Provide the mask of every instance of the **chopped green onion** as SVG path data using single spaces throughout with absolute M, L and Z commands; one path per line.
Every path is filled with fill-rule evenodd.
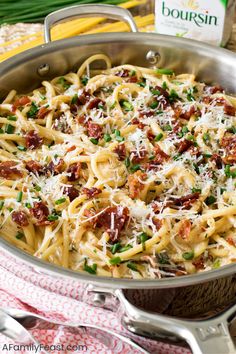
M 163 138 L 164 135 L 161 133 L 160 133 L 155 137 L 154 141 L 158 142 L 159 141 Z
M 136 75 L 136 71 L 134 70 L 132 70 L 129 74 L 129 76 L 135 76 Z
M 55 201 L 56 206 L 57 205 L 59 205 L 65 202 L 66 200 L 66 198 L 61 198 Z
M 207 153 L 203 155 L 205 156 L 203 157 L 207 158 L 211 158 L 212 156 L 212 154 Z
M 111 265 L 115 265 L 120 264 L 122 260 L 121 259 L 120 257 L 113 257 L 115 258 L 111 258 L 109 262 Z
M 118 250 L 119 252 L 119 250 L 121 247 L 121 245 L 119 241 L 118 243 L 116 243 L 112 246 L 111 250 L 112 254 L 115 254 Z
M 233 126 L 229 128 L 226 130 L 231 133 L 236 134 L 236 127 Z
M 163 125 L 163 130 L 166 131 L 172 131 L 172 127 L 168 124 L 164 126 Z
M 174 89 L 171 89 L 169 97 L 169 101 L 171 102 L 175 102 L 176 100 L 180 99 L 179 95 L 177 93 Z
M 156 73 L 162 75 L 173 75 L 174 73 L 174 71 L 170 69 L 160 68 L 158 69 L 156 69 Z
M 220 194 L 222 194 L 227 190 L 225 188 L 220 188 Z
M 24 237 L 24 234 L 20 232 L 18 232 L 15 237 L 17 238 L 15 239 L 20 239 Z
M 41 192 L 41 187 L 39 185 L 35 185 L 34 189 L 39 192 L 40 190 Z
M 175 161 L 179 160 L 180 156 L 181 158 L 181 153 L 177 153 L 174 157 L 173 155 L 173 160 L 175 160 Z
M 129 244 L 125 246 L 120 249 L 119 252 L 124 252 L 132 248 L 133 248 L 133 246 Z
M 182 255 L 182 257 L 186 260 L 192 260 L 194 257 L 194 252 L 192 251 L 190 252 L 184 252 Z
M 210 141 L 210 135 L 208 133 L 204 133 L 203 136 L 203 140 L 206 144 L 207 143 Z
M 27 150 L 26 147 L 22 146 L 23 145 L 19 145 L 18 144 L 17 149 L 21 151 L 26 151 Z
M 0 134 L 4 134 L 4 132 L 2 128 L 0 128 Z
M 156 101 L 153 102 L 149 105 L 151 109 L 156 109 L 158 107 L 159 103 Z
M 90 140 L 94 145 L 98 145 L 98 139 L 92 138 L 90 138 Z
M 87 259 L 85 259 L 83 269 L 84 270 L 91 274 L 96 274 L 97 270 L 97 265 L 95 262 L 92 266 L 88 266 L 87 263 Z
M 27 117 L 30 118 L 34 118 L 38 112 L 39 110 L 38 106 L 34 103 L 36 102 L 32 102 L 31 105 L 30 109 L 27 113 Z
M 187 135 L 186 138 L 187 140 L 194 141 L 195 139 L 193 135 L 191 134 L 189 135 Z
M 98 108 L 104 110 L 104 106 L 102 104 L 98 104 Z
M 87 76 L 83 76 L 81 79 L 82 84 L 85 86 L 87 85 L 89 78 Z
M 149 239 L 148 235 L 144 232 L 140 234 L 139 237 L 140 242 L 142 245 L 143 250 L 145 250 L 145 242 Z
M 159 96 L 161 93 L 160 91 L 156 89 L 152 89 L 151 92 L 154 96 L 155 95 Z
M 116 129 L 115 132 L 115 136 L 117 141 L 121 142 L 124 141 L 124 136 L 123 138 L 120 134 L 120 131 Z
M 55 221 L 58 220 L 59 216 L 58 218 L 58 215 L 52 214 L 50 215 L 48 215 L 47 220 L 51 221 Z
M 226 165 L 224 170 L 226 177 L 229 177 L 227 178 L 231 177 L 231 174 L 230 165 Z
M 142 81 L 137 83 L 140 87 L 145 87 L 146 85 L 146 81 Z
M 17 117 L 13 115 L 11 115 L 6 118 L 10 121 L 17 121 Z
M 104 138 L 105 142 L 110 142 L 112 139 L 110 135 L 111 134 L 106 134 L 108 133 L 104 134 Z
M 183 136 L 189 132 L 188 127 L 187 126 L 183 126 L 181 130 L 181 133 L 178 134 L 183 137 Z
M 60 77 L 57 82 L 59 84 L 63 86 L 63 88 L 68 89 L 71 85 L 67 83 L 64 77 Z
M 15 127 L 10 124 L 7 124 L 5 128 L 5 133 L 9 134 L 13 134 L 15 129 Z
M 25 207 L 29 209 L 32 208 L 31 204 L 28 202 L 26 202 L 25 205 Z
M 167 254 L 163 252 L 161 254 L 160 252 L 157 256 L 158 258 L 158 262 L 161 264 L 169 264 L 169 258 Z
M 216 202 L 216 198 L 212 195 L 210 196 L 209 196 L 205 199 L 205 203 L 208 205 L 211 205 Z
M 199 174 L 200 174 L 200 170 L 198 165 L 195 163 L 193 163 L 193 167 L 196 173 Z
M 130 168 L 131 173 L 132 172 L 135 172 L 141 169 L 140 165 L 138 164 L 134 165 L 133 164 Z
M 4 201 L 0 201 L 0 210 L 2 210 L 4 205 Z
M 162 88 L 165 90 L 169 89 L 168 88 L 167 83 L 164 81 L 162 85 Z
M 76 94 L 72 97 L 71 104 L 76 104 L 78 100 L 78 95 Z
M 213 265 L 213 269 L 215 269 L 219 268 L 221 263 L 220 260 L 221 259 L 218 259 L 214 261 Z
M 201 189 L 193 187 L 191 191 L 193 192 L 191 193 L 200 193 L 203 191 Z
M 133 105 L 129 102 L 125 100 L 123 100 L 122 102 L 121 100 L 121 105 L 125 110 L 126 111 L 133 111 Z
M 125 160 L 125 166 L 128 168 L 130 165 L 130 161 L 129 157 L 126 157 Z
M 127 267 L 132 270 L 134 271 L 138 271 L 137 266 L 134 262 L 129 262 L 128 264 L 127 262 Z
M 21 190 L 20 192 L 18 192 L 16 200 L 17 202 L 21 202 L 22 201 L 23 193 Z
M 10 212 L 12 212 L 14 209 L 11 207 L 9 207 L 8 210 Z

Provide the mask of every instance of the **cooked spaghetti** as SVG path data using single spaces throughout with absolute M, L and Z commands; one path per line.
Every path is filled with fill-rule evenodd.
M 176 76 L 171 69 L 150 69 L 127 65 L 112 67 L 109 58 L 101 53 L 88 58 L 76 73 L 70 73 L 52 80 L 42 82 L 42 86 L 26 96 L 11 91 L 0 105 L 0 183 L 0 236 L 21 249 L 35 256 L 60 266 L 101 276 L 122 277 L 140 279 L 183 275 L 213 269 L 236 261 L 236 134 L 236 99 L 225 94 L 221 87 L 208 85 L 195 81 L 194 75 L 186 74 Z M 103 70 L 92 70 L 89 65 L 96 60 L 104 61 L 107 68 Z

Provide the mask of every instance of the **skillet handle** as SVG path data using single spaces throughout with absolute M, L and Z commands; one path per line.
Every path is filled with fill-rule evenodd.
M 179 319 L 172 317 L 144 311 L 131 304 L 126 298 L 122 290 L 116 290 L 115 294 L 120 300 L 122 308 L 122 320 L 123 324 L 127 329 L 136 334 L 146 336 L 153 339 L 157 338 L 159 333 L 164 339 L 174 335 L 186 341 L 190 347 L 193 354 L 213 354 L 217 353 L 222 354 L 236 354 L 236 348 L 229 331 L 229 325 L 236 316 L 236 303 L 231 307 L 222 313 L 209 319 L 196 321 Z
M 68 18 L 77 17 L 97 17 L 101 15 L 110 19 L 119 20 L 123 21 L 128 24 L 132 32 L 138 32 L 138 29 L 136 25 L 130 12 L 126 9 L 117 6 L 111 5 L 99 5 L 93 4 L 91 5 L 77 5 L 65 8 L 51 13 L 45 18 L 44 25 L 44 34 L 45 42 L 47 43 L 51 42 L 51 29 L 52 25 L 60 21 L 64 20 Z

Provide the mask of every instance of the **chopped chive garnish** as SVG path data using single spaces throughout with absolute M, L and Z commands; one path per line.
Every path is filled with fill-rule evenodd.
M 98 108 L 103 110 L 104 108 L 105 107 L 101 104 L 98 104 Z
M 57 82 L 59 84 L 63 86 L 63 88 L 68 89 L 71 85 L 67 83 L 64 77 L 60 77 Z
M 112 254 L 114 254 L 121 248 L 121 244 L 118 242 L 119 243 L 115 243 L 112 247 L 111 250 Z
M 10 124 L 7 124 L 5 128 L 5 133 L 10 134 L 14 133 L 15 127 Z
M 134 271 L 138 271 L 137 266 L 134 262 L 129 262 L 128 264 L 127 262 L 127 267 L 132 270 Z
M 23 145 L 19 145 L 18 144 L 17 149 L 21 151 L 26 151 L 27 150 L 26 147 L 22 146 Z
M 104 134 L 104 138 L 105 142 L 110 142 L 112 139 L 110 135 L 111 134 L 106 134 L 108 133 Z
M 207 205 L 211 205 L 216 202 L 216 198 L 215 197 L 211 195 L 212 196 L 208 196 L 205 201 L 205 202 Z
M 183 126 L 181 130 L 180 136 L 183 136 L 189 132 L 188 128 L 186 127 L 188 126 Z
M 158 107 L 159 103 L 157 101 L 155 101 L 153 102 L 148 106 L 152 109 L 154 109 Z
M 92 138 L 90 138 L 90 140 L 94 145 L 98 145 L 98 139 Z
M 17 238 L 15 239 L 20 239 L 24 237 L 24 234 L 20 232 L 18 232 L 15 237 Z
M 154 141 L 158 142 L 159 141 L 163 138 L 164 135 L 161 133 L 160 133 L 155 137 Z
M 32 102 L 31 105 L 30 109 L 27 113 L 27 117 L 30 118 L 34 118 L 38 112 L 39 110 L 38 106 L 34 103 L 36 102 Z
M 120 257 L 113 257 L 115 258 L 111 258 L 109 261 L 109 262 L 111 265 L 115 265 L 120 264 L 122 260 L 121 259 Z
M 191 134 L 189 135 L 187 135 L 186 138 L 187 140 L 194 141 L 195 139 L 193 135 Z
M 137 83 L 140 87 L 145 87 L 146 85 L 146 81 L 142 81 Z
M 17 202 L 21 202 L 22 201 L 23 193 L 21 190 L 20 192 L 18 192 L 16 200 Z
M 97 270 L 97 265 L 95 262 L 92 266 L 88 266 L 87 263 L 87 259 L 85 259 L 83 269 L 89 273 L 92 274 L 96 274 Z
M 231 174 L 230 165 L 226 165 L 224 170 L 226 177 L 229 177 L 227 178 L 231 177 Z
M 17 117 L 13 115 L 11 115 L 6 118 L 10 121 L 17 121 Z
M 206 144 L 207 143 L 210 141 L 210 135 L 208 133 L 204 133 L 203 136 L 203 140 Z
M 174 89 L 171 89 L 169 97 L 169 101 L 172 102 L 174 102 L 178 99 L 180 99 L 179 95 L 177 93 Z
M 56 206 L 57 205 L 59 205 L 65 202 L 66 200 L 66 198 L 61 198 L 55 201 Z
M 140 242 L 142 245 L 143 250 L 145 250 L 145 243 L 148 239 L 149 238 L 147 234 L 144 232 L 140 234 L 139 237 Z
M 129 157 L 126 157 L 125 160 L 125 166 L 128 168 L 130 165 L 130 161 Z
M 12 212 L 14 209 L 11 207 L 9 207 L 8 210 L 10 212 Z
M 26 202 L 25 205 L 25 207 L 29 209 L 32 208 L 31 204 L 28 202 Z
M 126 111 L 133 111 L 133 105 L 129 102 L 125 100 L 123 100 L 122 102 L 121 100 L 121 105 L 125 110 Z
M 58 220 L 59 216 L 58 218 L 58 215 L 52 214 L 50 215 L 48 215 L 47 220 L 51 221 L 55 221 Z
M 139 168 L 141 168 L 139 164 L 135 164 L 137 165 L 133 165 L 130 167 L 130 171 L 132 172 L 136 172 L 137 171 L 141 169 Z
M 156 69 L 156 73 L 162 75 L 173 75 L 174 73 L 174 71 L 170 69 L 164 68 L 158 68 L 160 69 Z
M 76 94 L 72 97 L 71 104 L 76 104 L 78 100 L 78 95 Z
M 119 252 L 124 252 L 132 248 L 133 248 L 133 246 L 129 244 L 125 246 L 120 249 Z
M 34 189 L 39 192 L 40 190 L 41 192 L 41 187 L 39 185 L 35 185 Z
M 0 201 L 0 210 L 2 210 L 4 205 L 4 201 Z
M 194 252 L 192 251 L 190 252 L 184 252 L 182 255 L 182 257 L 186 260 L 192 260 L 194 257 Z

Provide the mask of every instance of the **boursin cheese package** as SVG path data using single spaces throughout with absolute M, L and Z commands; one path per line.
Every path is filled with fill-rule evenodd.
M 161 34 L 165 34 L 189 38 L 209 43 L 214 45 L 223 46 L 227 43 L 231 33 L 234 15 L 235 4 L 235 0 L 155 0 L 155 27 L 157 32 Z

